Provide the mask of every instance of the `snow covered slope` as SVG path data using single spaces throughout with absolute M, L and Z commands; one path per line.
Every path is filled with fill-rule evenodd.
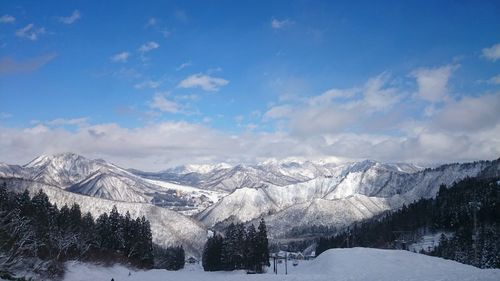
M 139 217 L 144 216 L 150 221 L 153 237 L 153 241 L 158 244 L 166 246 L 171 245 L 183 245 L 185 249 L 188 253 L 199 257 L 207 236 L 207 231 L 205 227 L 197 221 L 167 209 L 144 203 L 134 203 L 114 201 L 93 197 L 81 195 L 63 190 L 58 187 L 30 180 L 0 178 L 0 183 L 7 182 L 8 188 L 20 192 L 27 189 L 30 193 L 34 193 L 41 189 L 48 195 L 50 201 L 56 204 L 60 207 L 64 205 L 72 205 L 74 202 L 80 205 L 82 212 L 90 212 L 95 218 L 105 212 L 110 212 L 113 206 L 116 205 L 119 212 L 123 214 L 128 210 L 132 217 Z
M 370 197 L 358 194 L 345 198 L 332 200 L 318 199 L 314 199 L 309 202 L 293 205 L 275 214 L 265 216 L 266 223 L 268 226 L 268 233 L 271 238 L 282 238 L 295 237 L 305 235 L 319 235 L 310 227 L 314 226 L 317 230 L 320 227 L 331 229 L 345 227 L 355 222 L 370 218 L 383 212 L 392 209 L 391 203 L 386 198 Z M 250 223 L 258 226 L 258 218 Z
M 365 248 L 352 248 L 350 249 L 338 249 L 328 250 L 312 261 L 302 261 L 296 266 L 288 266 L 288 275 L 284 275 L 284 263 L 279 264 L 278 275 L 274 274 L 271 269 L 267 274 L 248 275 L 244 271 L 224 272 L 204 272 L 199 265 L 188 265 L 185 269 L 178 271 L 154 270 L 138 271 L 117 265 L 107 268 L 100 266 L 76 262 L 67 262 L 67 272 L 63 280 L 80 281 L 111 280 L 148 281 L 170 280 L 187 281 L 197 281 L 201 280 L 212 281 L 247 280 L 264 281 L 279 280 L 302 281 L 306 280 L 315 281 L 447 281 L 493 281 L 500 280 L 500 269 L 481 269 L 451 261 L 404 251 L 392 250 L 381 250 Z
M 211 226 L 229 219 L 245 222 L 264 216 L 269 220 L 279 224 L 278 229 L 295 224 L 297 214 L 305 215 L 304 223 L 308 222 L 309 226 L 318 225 L 325 225 L 330 222 L 339 221 L 331 226 L 342 226 L 356 218 L 365 219 L 389 209 L 401 207 L 405 203 L 409 203 L 423 197 L 427 198 L 435 196 L 441 184 L 451 185 L 455 181 L 459 180 L 467 176 L 475 176 L 493 163 L 485 161 L 466 164 L 458 164 L 444 165 L 434 169 L 427 169 L 412 173 L 402 172 L 396 167 L 370 161 L 364 161 L 357 163 L 337 166 L 330 169 L 330 175 L 325 177 L 318 177 L 308 181 L 285 186 L 269 185 L 259 188 L 240 188 L 222 199 L 211 207 L 198 214 L 197 218 L 207 225 Z M 315 220 L 313 216 L 305 216 L 312 206 L 316 206 L 320 201 L 325 208 L 317 208 L 321 218 L 326 218 L 335 216 L 346 217 L 346 220 L 334 219 Z M 369 210 L 361 216 L 354 215 L 355 210 Z M 372 207 L 366 208 L 367 204 L 372 203 Z M 337 199 L 349 199 L 343 201 Z M 332 203 L 325 200 L 335 201 Z

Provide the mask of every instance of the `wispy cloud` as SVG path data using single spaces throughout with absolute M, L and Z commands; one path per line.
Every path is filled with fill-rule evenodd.
M 185 23 L 188 21 L 188 17 L 185 11 L 183 10 L 177 9 L 174 14 L 175 18 L 179 21 Z
M 214 77 L 199 73 L 190 76 L 180 82 L 178 85 L 179 88 L 200 88 L 206 91 L 217 91 L 223 86 L 228 85 L 229 81 L 222 78 Z
M 7 112 L 0 112 L 0 119 L 7 119 L 13 116 L 12 115 L 12 114 Z
M 496 85 L 500 85 L 500 74 L 497 75 L 493 77 L 488 80 L 488 83 Z
M 151 41 L 141 45 L 138 49 L 138 51 L 143 54 L 151 51 L 160 47 L 161 46 L 157 43 L 153 41 Z
M 70 118 L 72 119 L 62 118 L 54 119 L 43 123 L 50 126 L 65 126 L 69 125 L 74 126 L 83 126 L 88 124 L 88 117 L 83 117 L 81 118 Z
M 111 61 L 116 62 L 127 62 L 127 61 L 131 54 L 128 52 L 121 52 L 116 54 L 111 57 Z
M 162 37 L 167 38 L 171 36 L 172 34 L 172 32 L 166 29 L 162 30 L 159 32 L 164 36 Z
M 147 81 L 142 82 L 134 85 L 135 88 L 138 89 L 143 89 L 148 88 L 155 89 L 159 87 L 162 83 L 162 81 L 147 80 Z
M 0 74 L 10 74 L 30 72 L 34 71 L 40 68 L 52 60 L 56 57 L 56 53 L 46 54 L 41 56 L 29 59 L 22 61 L 16 61 L 10 58 L 4 58 L 0 60 Z
M 149 18 L 146 24 L 147 28 L 148 27 L 156 26 L 158 24 L 158 20 L 156 18 L 152 17 L 150 18 Z
M 271 107 L 265 114 L 264 112 L 264 120 L 274 119 L 278 119 L 288 117 L 292 113 L 293 109 L 293 107 L 285 104 L 286 105 L 280 105 Z
M 275 18 L 271 20 L 271 27 L 274 29 L 282 29 L 286 27 L 290 26 L 294 24 L 294 22 L 288 19 L 280 20 L 279 20 Z
M 22 38 L 27 39 L 32 41 L 36 41 L 39 37 L 41 35 L 46 33 L 46 32 L 45 28 L 41 27 L 42 28 L 35 28 L 34 24 L 31 23 L 26 26 L 16 31 L 16 36 Z
M 74 23 L 81 18 L 81 14 L 80 14 L 79 10 L 74 10 L 72 14 L 70 16 L 64 17 L 59 17 L 59 21 L 62 23 L 67 24 L 69 25 Z
M 498 43 L 488 48 L 484 48 L 482 51 L 482 55 L 487 59 L 494 62 L 500 59 L 500 43 Z
M 178 71 L 188 67 L 192 65 L 193 64 L 189 61 L 190 62 L 186 62 L 179 65 L 176 69 Z
M 179 104 L 174 101 L 168 99 L 167 97 L 169 93 L 156 93 L 153 98 L 151 102 L 149 104 L 150 108 L 159 110 L 163 112 L 170 113 L 178 113 L 180 109 L 180 108 Z
M 1 16 L 0 19 L 0 23 L 14 23 L 15 21 L 15 17 L 6 14 L 6 15 Z

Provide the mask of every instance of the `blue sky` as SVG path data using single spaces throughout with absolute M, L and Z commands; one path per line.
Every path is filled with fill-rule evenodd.
M 499 158 L 500 154 L 500 34 L 499 1 L 358 1 L 171 1 L 5 1 L 0 8 L 0 143 L 0 161 L 22 163 L 42 153 L 73 151 L 92 157 L 102 157 L 125 166 L 153 170 L 184 163 L 229 162 L 259 162 L 268 158 L 285 159 L 330 159 L 335 162 L 370 158 L 383 161 L 441 162 Z

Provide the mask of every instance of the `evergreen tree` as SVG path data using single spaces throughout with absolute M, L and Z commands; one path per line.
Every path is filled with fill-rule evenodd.
M 264 266 L 270 266 L 269 257 L 268 243 L 267 232 L 267 228 L 264 219 L 262 218 L 260 222 L 258 228 L 257 239 L 257 248 L 256 246 L 257 254 L 256 252 L 257 260 L 257 271 L 259 272 L 263 272 L 264 268 Z
M 223 239 L 220 235 L 216 234 L 212 237 L 209 237 L 204 247 L 202 258 L 202 264 L 205 271 L 218 271 L 224 268 L 222 260 Z
M 245 264 L 246 268 L 251 269 L 249 270 L 255 271 L 258 263 L 257 254 L 258 249 L 257 246 L 258 245 L 257 240 L 257 233 L 254 225 L 252 223 L 248 228 L 245 243 Z

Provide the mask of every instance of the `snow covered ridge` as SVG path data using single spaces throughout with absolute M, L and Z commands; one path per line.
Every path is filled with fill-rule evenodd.
M 137 271 L 118 265 L 107 268 L 89 264 L 74 262 L 67 263 L 67 272 L 64 280 L 79 281 L 112 280 L 148 281 L 159 280 L 207 281 L 232 280 L 260 280 L 265 281 L 276 280 L 349 281 L 428 281 L 432 280 L 447 281 L 474 281 L 478 280 L 485 281 L 500 280 L 500 269 L 482 269 L 439 258 L 412 253 L 407 251 L 370 249 L 366 248 L 351 248 L 349 249 L 336 249 L 328 250 L 312 261 L 300 261 L 297 266 L 288 266 L 288 275 L 284 275 L 284 264 L 279 264 L 278 275 L 274 275 L 271 269 L 267 274 L 247 275 L 244 271 L 226 272 L 203 272 L 200 265 L 189 265 L 181 271 L 150 270 L 146 271 Z
M 269 184 L 259 188 L 240 188 L 197 215 L 197 218 L 208 226 L 213 226 L 220 222 L 230 220 L 246 222 L 251 221 L 263 216 L 268 223 L 269 234 L 273 238 L 289 238 L 295 234 L 288 233 L 293 227 L 295 232 L 307 232 L 307 228 L 317 226 L 341 228 L 359 220 L 368 219 L 385 211 L 398 208 L 421 198 L 430 198 L 435 196 L 441 184 L 449 186 L 454 182 L 464 178 L 477 176 L 484 170 L 492 165 L 498 166 L 499 161 L 482 161 L 473 163 L 444 165 L 434 169 L 427 169 L 416 172 L 401 172 L 376 162 L 365 161 L 331 169 L 328 176 L 318 177 L 308 181 L 282 186 Z
M 240 164 L 235 166 L 231 166 L 225 163 L 212 165 L 190 165 L 182 166 L 155 173 L 151 173 L 132 170 L 136 175 L 152 179 L 161 180 L 178 183 L 184 185 L 189 185 L 211 190 L 216 190 L 233 191 L 238 188 L 247 187 L 257 188 L 269 184 L 283 186 L 304 182 L 320 177 L 327 177 L 335 175 L 340 169 L 346 172 L 371 168 L 396 172 L 407 173 L 414 173 L 424 169 L 416 165 L 403 163 L 395 164 L 385 164 L 369 160 L 360 162 L 343 164 L 333 162 L 315 161 L 268 161 L 254 165 L 248 165 Z
M 201 190 L 195 188 L 172 184 L 162 184 L 145 179 L 133 174 L 126 170 L 100 159 L 92 160 L 73 153 L 62 153 L 49 156 L 48 155 L 40 156 L 23 166 L 0 164 L 0 177 L 10 177 L 26 179 L 58 187 L 71 192 L 110 200 L 126 202 L 149 203 L 189 214 L 197 212 L 212 204 L 224 194 Z

